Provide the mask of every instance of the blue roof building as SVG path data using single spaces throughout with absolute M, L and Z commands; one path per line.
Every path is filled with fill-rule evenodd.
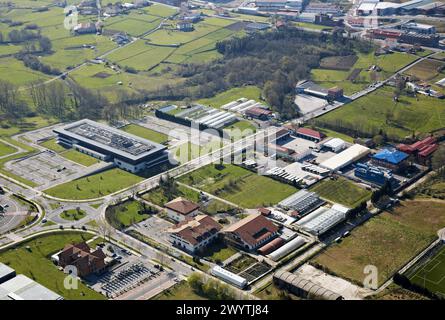
M 376 154 L 372 156 L 372 162 L 375 164 L 395 170 L 399 169 L 400 168 L 406 164 L 406 161 L 409 156 L 409 155 L 403 152 L 399 151 L 395 149 L 383 149 Z

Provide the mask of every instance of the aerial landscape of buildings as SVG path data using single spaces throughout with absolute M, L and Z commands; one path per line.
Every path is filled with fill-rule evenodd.
M 174 0 L 117 2 L 76 0 L 69 3 L 49 0 L 11 0 L 0 5 L 0 300 L 235 300 L 255 302 L 261 300 L 444 300 L 445 288 L 445 2 L 431 0 L 389 1 L 367 0 L 350 1 L 282 0 L 215 1 Z M 372 284 L 367 283 L 367 270 L 379 270 Z

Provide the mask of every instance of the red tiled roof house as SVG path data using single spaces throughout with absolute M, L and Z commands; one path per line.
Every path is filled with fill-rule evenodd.
M 206 215 L 198 215 L 194 217 L 188 217 L 184 220 L 173 227 L 169 229 L 170 239 L 173 245 L 192 253 L 203 249 L 217 238 L 222 227 L 212 218 Z
M 101 249 L 99 249 L 92 251 L 90 247 L 85 242 L 77 244 L 69 244 L 65 245 L 64 249 L 58 254 L 58 265 L 64 268 L 67 266 L 73 266 L 77 268 L 77 275 L 81 277 L 87 276 L 93 273 L 99 274 L 104 271 L 106 266 L 105 261 L 106 256 Z
M 275 237 L 278 233 L 279 228 L 260 213 L 256 214 L 252 214 L 228 227 L 224 230 L 225 240 L 237 246 L 247 250 L 254 250 L 262 246 Z
M 167 211 L 167 216 L 173 220 L 177 222 L 183 221 L 188 217 L 192 217 L 198 215 L 199 205 L 184 198 L 179 197 L 169 202 L 164 205 Z

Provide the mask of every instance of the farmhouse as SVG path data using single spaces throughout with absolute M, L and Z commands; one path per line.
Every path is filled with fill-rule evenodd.
M 156 143 L 94 121 L 87 119 L 83 119 L 60 128 L 52 130 L 58 135 L 57 142 L 65 146 L 70 147 L 94 157 L 106 161 L 114 162 L 120 168 L 132 172 L 137 172 L 160 164 L 168 160 L 168 154 L 165 146 Z
M 372 156 L 371 161 L 373 164 L 387 168 L 392 170 L 397 171 L 403 168 L 407 165 L 408 154 L 394 149 L 384 149 Z
M 193 253 L 202 249 L 215 240 L 218 236 L 219 231 L 221 230 L 221 226 L 212 218 L 206 215 L 199 215 L 194 217 L 188 217 L 169 230 L 171 240 L 172 244 L 180 248 Z
M 76 34 L 83 34 L 100 32 L 101 28 L 101 24 L 99 22 L 95 23 L 89 22 L 87 23 L 81 23 L 74 27 L 73 30 Z
M 190 217 L 196 216 L 198 213 L 199 205 L 196 204 L 182 197 L 179 197 L 165 204 L 165 208 L 167 209 L 167 216 L 177 222 L 181 222 L 185 220 Z
M 67 244 L 64 248 L 57 256 L 58 262 L 57 260 L 58 265 L 64 268 L 67 266 L 72 266 L 76 267 L 78 273 L 77 276 L 84 277 L 94 273 L 99 274 L 105 271 L 106 265 L 105 260 L 106 256 L 101 249 L 94 250 L 93 252 L 86 242 L 82 243 L 76 244 Z
M 249 250 L 254 250 L 265 244 L 278 234 L 278 227 L 260 213 L 256 214 L 252 214 L 228 227 L 224 230 L 225 240 L 237 246 Z

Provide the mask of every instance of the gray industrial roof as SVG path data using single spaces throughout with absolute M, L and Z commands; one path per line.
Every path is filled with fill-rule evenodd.
M 24 275 L 21 274 L 1 284 L 0 285 L 0 300 L 62 300 L 63 298 L 59 295 Z
M 115 128 L 87 119 L 83 119 L 67 125 L 62 128 L 58 128 L 54 129 L 54 132 L 68 136 L 74 139 L 98 146 L 99 147 L 113 153 L 130 159 L 134 161 L 159 151 L 166 149 L 166 146 L 162 145 Z
M 0 279 L 13 273 L 15 273 L 15 270 L 8 266 L 0 262 Z

